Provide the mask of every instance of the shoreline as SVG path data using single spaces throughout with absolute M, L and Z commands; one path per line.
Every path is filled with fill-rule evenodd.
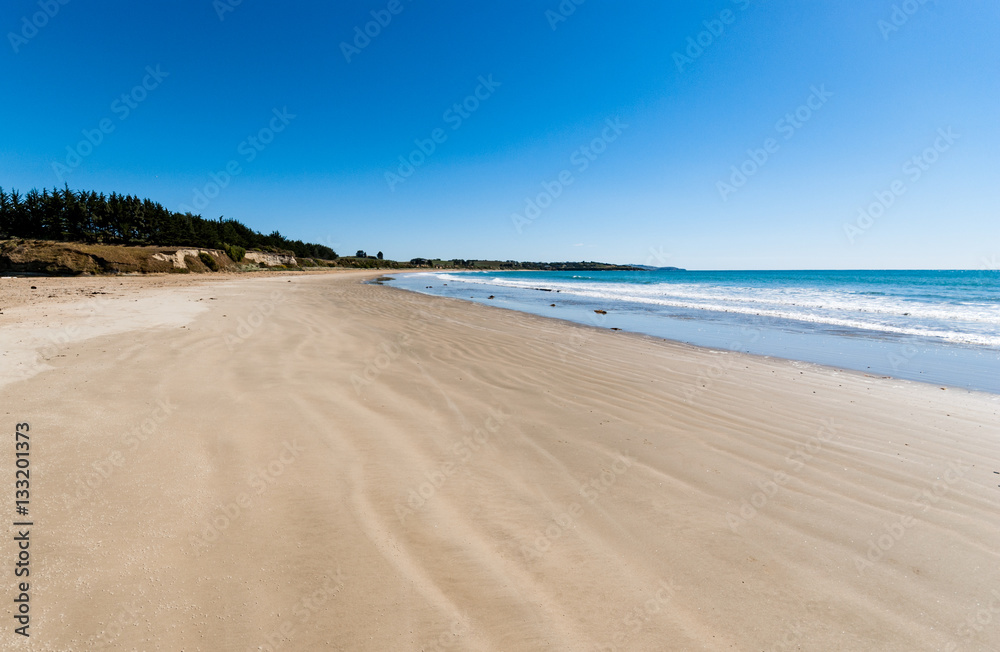
M 592 327 L 642 335 L 720 352 L 739 353 L 824 367 L 843 372 L 854 372 L 896 381 L 945 386 L 951 389 L 1000 395 L 1000 383 L 993 371 L 1000 362 L 1000 351 L 983 346 L 912 337 L 887 336 L 885 332 L 860 328 L 846 336 L 809 329 L 793 318 L 764 318 L 746 315 L 733 320 L 730 313 L 705 310 L 704 316 L 677 318 L 670 315 L 634 313 L 636 307 L 626 301 L 615 307 L 615 299 L 604 302 L 573 297 L 574 306 L 547 307 L 549 299 L 533 302 L 517 295 L 501 296 L 502 287 L 464 288 L 484 296 L 466 298 L 455 294 L 422 291 L 419 287 L 388 283 L 392 287 L 429 296 L 444 297 Z M 610 311 L 597 317 L 589 313 L 595 306 Z M 804 329 L 787 331 L 785 321 Z M 484 299 L 490 291 L 497 292 L 496 301 Z M 413 270 L 406 274 L 434 274 L 425 270 Z
M 871 374 L 860 370 L 797 359 L 746 352 L 692 343 L 624 329 L 614 331 L 608 328 L 566 318 L 539 314 L 505 306 L 484 304 L 455 297 L 449 297 L 421 293 L 413 290 L 382 284 L 383 286 L 397 291 L 456 302 L 481 306 L 486 308 L 506 311 L 525 316 L 562 323 L 569 326 L 605 333 L 611 330 L 619 337 L 635 338 L 640 341 L 656 344 L 664 343 L 668 345 L 688 350 L 696 355 L 700 352 L 705 352 L 713 355 L 743 357 L 780 364 L 788 364 L 796 368 L 804 366 L 818 372 L 837 375 L 846 374 L 859 377 L 910 384 L 920 387 L 940 387 L 931 382 Z M 1000 394 L 983 390 L 976 390 L 946 384 L 947 389 L 1000 398 Z M 713 370 L 719 367 L 712 366 Z
M 241 649 L 280 644 L 291 649 L 608 649 L 766 649 L 800 640 L 822 649 L 926 650 L 988 645 L 1000 639 L 1000 628 L 967 632 L 961 627 L 1000 579 L 1000 555 L 992 544 L 1000 525 L 995 437 L 998 397 L 867 377 L 808 364 L 709 349 L 436 297 L 366 283 L 383 269 L 142 286 L 144 278 L 107 300 L 114 306 L 93 319 L 93 337 L 68 340 L 46 370 L 0 388 L 8 424 L 31 421 L 38 486 L 34 499 L 32 633 L 40 649 L 80 649 L 94 642 L 119 648 Z M 29 305 L 0 317 L 0 338 L 13 323 L 44 325 L 73 316 L 54 303 Z M 63 279 L 69 290 L 92 289 L 96 279 Z M 724 359 L 719 374 L 702 373 Z

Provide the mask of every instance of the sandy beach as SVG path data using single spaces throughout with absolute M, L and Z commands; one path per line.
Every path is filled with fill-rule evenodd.
M 31 435 L 30 638 L 14 635 L 16 532 L 9 524 L 2 550 L 7 608 L 0 650 L 885 650 L 990 650 L 1000 648 L 1000 397 L 692 346 L 368 284 L 372 271 L 281 275 L 0 279 L 0 397 L 6 434 L 3 470 L 13 514 L 15 424 L 28 422 Z

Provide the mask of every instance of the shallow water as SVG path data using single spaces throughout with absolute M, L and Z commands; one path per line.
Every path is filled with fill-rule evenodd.
M 433 272 L 397 275 L 390 285 L 429 294 L 459 298 L 607 328 L 619 328 L 703 346 L 812 362 L 900 378 L 1000 393 L 1000 272 L 984 271 L 829 271 L 715 272 L 654 271 L 618 272 Z

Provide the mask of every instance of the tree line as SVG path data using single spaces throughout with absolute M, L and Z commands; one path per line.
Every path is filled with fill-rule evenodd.
M 41 193 L 34 189 L 22 195 L 15 190 L 6 192 L 0 187 L 0 239 L 19 238 L 105 244 L 172 246 L 223 249 L 228 245 L 247 249 L 277 252 L 290 252 L 299 257 L 335 260 L 339 257 L 333 249 L 323 245 L 287 239 L 276 230 L 266 236 L 233 219 L 206 219 L 198 215 L 170 211 L 157 202 L 132 196 L 112 193 L 108 196 L 91 191 L 71 191 L 67 185 L 64 189 L 43 189 Z

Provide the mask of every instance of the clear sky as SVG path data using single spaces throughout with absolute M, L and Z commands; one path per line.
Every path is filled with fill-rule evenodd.
M 422 257 L 631 262 L 701 269 L 874 268 L 979 268 L 1000 258 L 1000 37 L 1000 4 L 990 0 L 956 2 L 869 0 L 826 2 L 735 0 L 685 2 L 373 0 L 369 1 L 157 0 L 6 0 L 0 10 L 3 138 L 0 142 L 0 187 L 25 189 L 57 186 L 136 194 L 209 217 L 232 216 L 257 229 L 332 246 L 340 253 L 383 251 L 394 260 Z

